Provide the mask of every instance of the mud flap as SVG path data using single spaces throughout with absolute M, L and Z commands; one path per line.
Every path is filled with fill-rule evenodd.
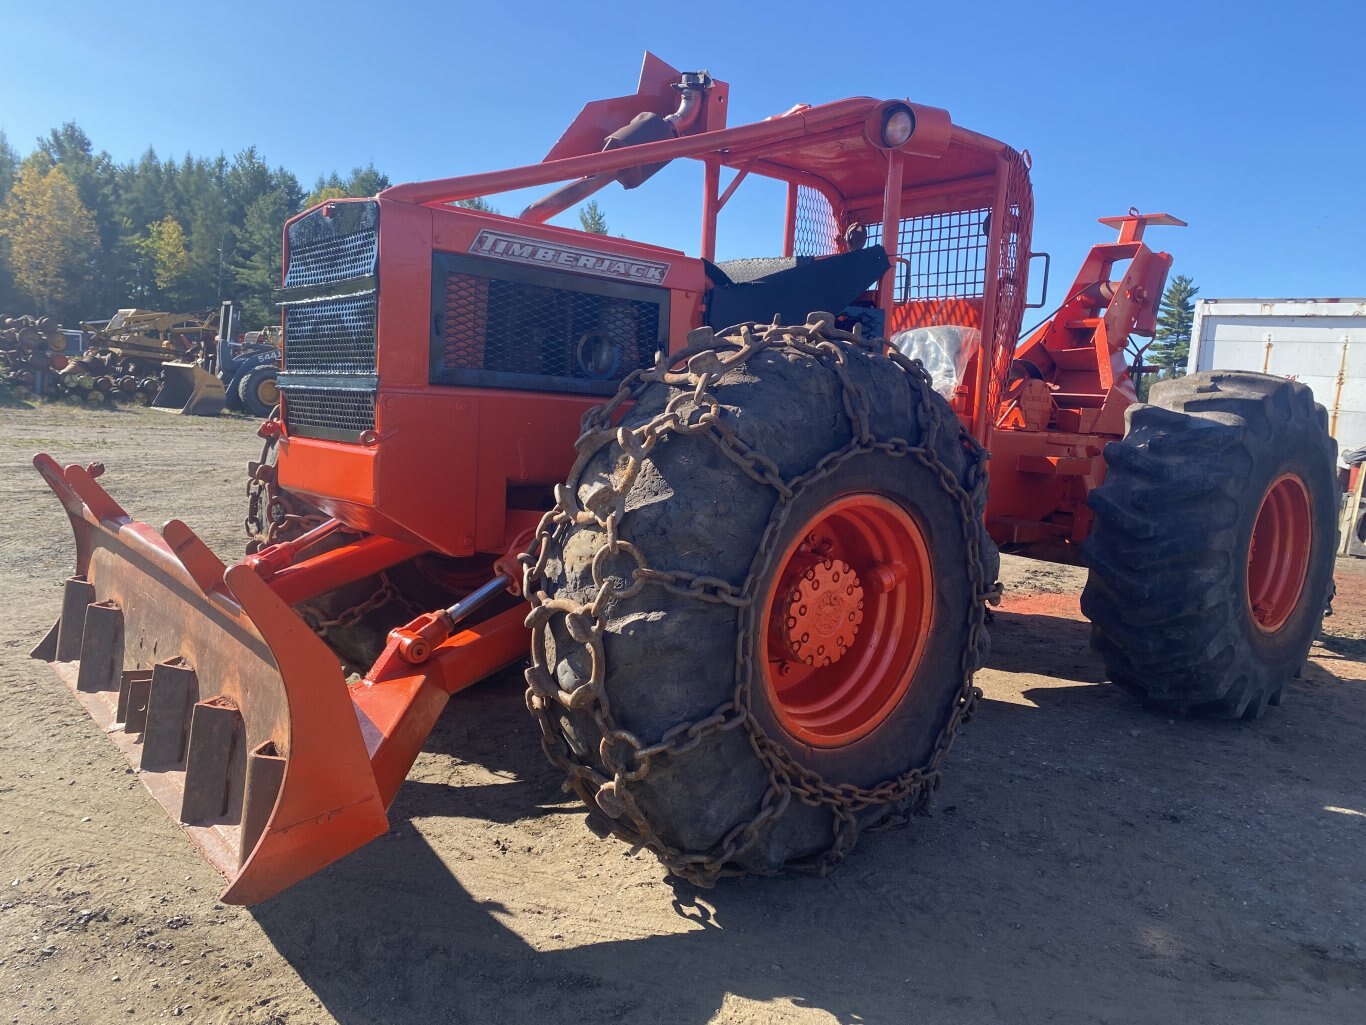
M 387 831 L 387 817 L 353 703 L 336 656 L 249 566 L 226 567 L 185 524 L 171 520 L 162 533 L 131 519 L 85 469 L 38 455 L 33 463 L 64 505 L 74 530 L 77 552 L 76 574 L 67 582 L 61 618 L 32 654 L 49 662 L 208 861 L 229 881 L 222 900 L 246 905 L 264 900 Z
M 162 365 L 162 385 L 151 404 L 153 408 L 177 410 L 183 415 L 217 416 L 226 406 L 226 391 L 223 383 L 218 376 L 206 370 L 197 363 L 181 363 L 169 362 Z

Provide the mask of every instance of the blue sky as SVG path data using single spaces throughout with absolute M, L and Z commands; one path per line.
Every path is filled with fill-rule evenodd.
M 0 126 L 21 153 L 52 126 L 73 119 L 120 162 L 135 158 L 150 145 L 163 155 L 234 153 L 250 144 L 309 183 L 317 174 L 372 161 L 398 182 L 538 161 L 584 101 L 632 91 L 644 49 L 683 69 L 706 68 L 732 84 L 731 124 L 760 119 L 799 102 L 818 103 L 860 94 L 911 99 L 949 109 L 957 123 L 1031 150 L 1036 194 L 1035 248 L 1054 255 L 1057 299 L 1089 245 L 1108 236 L 1094 218 L 1128 209 L 1166 210 L 1191 222 L 1187 229 L 1154 229 L 1148 240 L 1174 253 L 1177 272 L 1192 274 L 1205 296 L 1366 296 L 1366 77 L 1363 73 L 1366 3 L 1152 1 L 1136 6 L 989 0 L 964 3 L 619 4 L 410 2 L 366 3 L 24 2 L 0 0 L 5 56 L 0 62 Z M 632 195 L 610 186 L 599 198 L 614 232 L 696 252 L 700 167 L 674 166 Z M 760 190 L 749 196 L 753 217 L 721 226 L 722 256 L 775 252 L 779 208 Z

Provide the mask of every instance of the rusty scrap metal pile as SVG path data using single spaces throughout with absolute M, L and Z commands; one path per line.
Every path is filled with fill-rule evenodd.
M 82 322 L 79 329 L 66 329 L 50 317 L 0 316 L 0 390 L 7 390 L 14 399 L 60 401 L 73 405 L 106 406 L 123 403 L 151 404 L 161 386 L 161 367 L 166 362 L 184 358 L 216 332 L 216 314 L 178 314 L 123 309 L 107 321 Z

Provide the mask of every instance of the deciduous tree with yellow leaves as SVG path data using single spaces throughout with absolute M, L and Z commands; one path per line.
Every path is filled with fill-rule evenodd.
M 169 214 L 160 221 L 149 225 L 146 236 L 137 242 L 151 264 L 155 281 L 159 288 L 169 291 L 174 289 L 184 276 L 188 267 L 188 257 L 184 232 L 179 222 Z
M 38 313 L 74 321 L 87 314 L 84 308 L 92 286 L 92 259 L 99 252 L 100 240 L 94 216 L 82 202 L 75 187 L 62 168 L 32 158 L 23 163 L 0 213 L 0 233 L 9 242 L 9 260 L 16 287 L 33 299 Z

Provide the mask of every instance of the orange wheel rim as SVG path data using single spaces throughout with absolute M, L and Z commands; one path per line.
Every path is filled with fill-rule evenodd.
M 1285 474 L 1273 481 L 1262 499 L 1253 528 L 1248 554 L 1247 573 L 1247 601 L 1253 621 L 1262 632 L 1271 633 L 1281 628 L 1299 604 L 1307 572 L 1312 535 L 1310 500 L 1303 480 L 1292 474 Z
M 792 736 L 816 747 L 844 746 L 869 734 L 886 719 L 907 692 L 922 656 L 934 609 L 933 572 L 928 547 L 918 523 L 901 505 L 876 494 L 856 494 L 836 500 L 807 521 L 779 560 L 763 605 L 760 669 L 775 717 Z

